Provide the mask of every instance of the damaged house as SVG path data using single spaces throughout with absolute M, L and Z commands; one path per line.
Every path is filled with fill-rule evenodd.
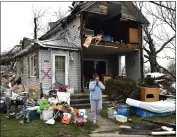
M 53 83 L 56 81 L 65 85 L 71 85 L 77 92 L 83 92 L 85 87 L 88 87 L 88 83 L 92 77 L 92 73 L 96 72 L 99 74 L 100 78 L 103 82 L 114 75 L 119 75 L 121 70 L 121 62 L 120 57 L 125 55 L 125 67 L 126 77 L 137 81 L 143 77 L 143 60 L 142 37 L 142 29 L 143 25 L 150 25 L 147 20 L 133 3 L 120 1 L 120 2 L 112 1 L 114 2 L 95 2 L 73 2 L 73 11 L 67 16 L 53 23 L 50 23 L 50 30 L 37 40 L 24 39 L 22 45 L 22 49 L 17 57 L 17 68 L 21 70 L 16 72 L 21 76 L 23 84 L 28 86 L 33 85 L 39 85 L 41 83 L 44 90 L 48 88 Z M 90 43 L 87 47 L 83 46 L 86 41 L 88 41 L 88 37 L 91 38 Z M 94 39 L 94 37 L 102 35 L 101 40 Z

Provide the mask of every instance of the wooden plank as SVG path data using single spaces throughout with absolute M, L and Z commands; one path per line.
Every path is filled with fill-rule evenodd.
M 133 28 L 129 28 L 129 43 L 139 43 L 139 32 L 138 31 L 140 30 Z

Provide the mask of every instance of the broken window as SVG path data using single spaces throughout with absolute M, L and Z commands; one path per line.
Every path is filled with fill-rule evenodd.
M 30 76 L 36 76 L 36 54 L 31 56 L 30 57 Z

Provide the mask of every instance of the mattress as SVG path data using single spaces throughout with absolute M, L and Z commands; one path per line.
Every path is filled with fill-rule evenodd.
M 175 111 L 175 104 L 174 104 L 170 102 L 164 101 L 148 102 L 144 102 L 136 100 L 129 98 L 127 98 L 126 103 L 130 106 L 141 108 L 148 111 L 156 113 L 160 113 L 171 112 Z

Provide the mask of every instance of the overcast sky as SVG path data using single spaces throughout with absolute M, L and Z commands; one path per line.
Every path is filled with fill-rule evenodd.
M 23 39 L 23 37 L 33 38 L 33 10 L 31 9 L 40 9 L 44 10 L 48 9 L 47 14 L 46 12 L 45 17 L 43 17 L 42 23 L 46 24 L 47 23 L 50 21 L 55 21 L 57 20 L 55 16 L 54 17 L 54 12 L 58 10 L 60 6 L 62 11 L 67 11 L 69 6 L 73 3 L 71 2 L 1 2 L 1 52 L 10 50 L 11 49 L 15 46 L 13 45 L 19 44 L 19 41 Z M 160 64 L 163 64 L 163 66 L 166 66 L 168 62 L 168 60 L 159 58 Z M 159 53 L 163 56 L 164 54 L 164 52 Z
M 1 5 L 1 52 L 11 49 L 14 45 L 18 44 L 21 39 L 23 39 L 23 37 L 27 37 L 32 38 L 33 34 L 33 9 L 41 9 L 45 11 L 47 9 L 48 9 L 43 20 L 43 23 L 46 23 L 50 21 L 56 21 L 56 17 L 54 16 L 53 16 L 55 11 L 56 11 L 61 7 L 63 11 L 68 10 L 68 6 L 69 6 L 73 3 L 71 2 L 2 2 Z

